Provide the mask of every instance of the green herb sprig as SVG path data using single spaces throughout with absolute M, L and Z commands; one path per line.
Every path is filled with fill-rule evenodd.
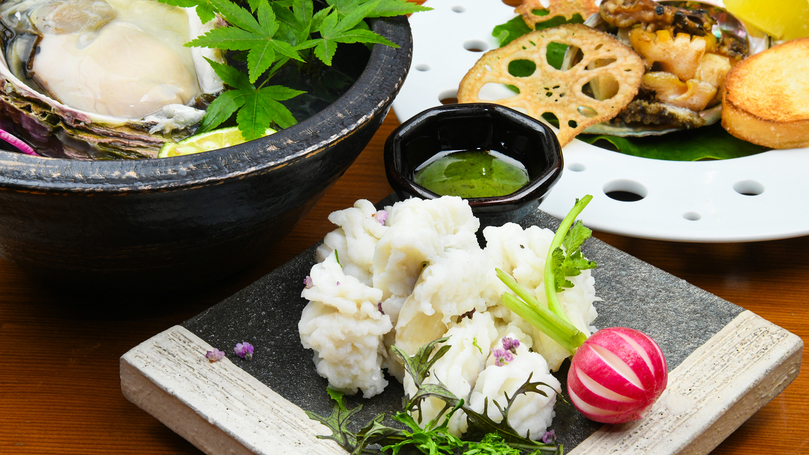
M 592 195 L 586 195 L 581 200 L 577 200 L 574 206 L 562 221 L 551 243 L 544 271 L 544 287 L 548 305 L 544 306 L 512 277 L 500 269 L 496 270 L 497 275 L 514 294 L 504 293 L 501 298 L 502 303 L 508 308 L 553 339 L 572 354 L 586 339 L 585 334 L 575 327 L 565 313 L 558 299 L 557 293 L 574 285 L 566 277 L 579 275 L 582 270 L 597 268 L 597 264 L 585 258 L 580 248 L 593 232 L 575 219 L 592 199 Z
M 396 455 L 402 451 L 417 452 L 433 455 L 458 453 L 472 455 L 499 454 L 507 455 L 529 453 L 533 455 L 548 454 L 564 455 L 563 447 L 554 443 L 543 443 L 521 436 L 508 422 L 508 411 L 518 395 L 536 393 L 547 396 L 546 388 L 556 394 L 549 385 L 541 382 L 532 382 L 531 377 L 510 397 L 506 396 L 507 402 L 503 407 L 494 402 L 503 417 L 499 423 L 488 417 L 488 402 L 484 403 L 483 413 L 476 412 L 465 405 L 463 399 L 457 397 L 441 383 L 435 384 L 425 382 L 433 365 L 451 348 L 447 345 L 436 347 L 448 339 L 443 338 L 434 341 L 421 348 L 416 355 L 409 357 L 394 346 L 393 350 L 404 362 L 405 371 L 413 379 L 417 389 L 413 396 L 405 397 L 403 409 L 390 417 L 409 429 L 397 428 L 382 424 L 386 414 L 379 414 L 365 425 L 359 432 L 353 433 L 348 427 L 350 420 L 361 410 L 362 405 L 348 410 L 342 393 L 328 389 L 328 393 L 336 403 L 331 415 L 326 417 L 307 411 L 309 418 L 324 423 L 333 433 L 319 438 L 334 440 L 353 455 L 384 452 Z M 425 424 L 411 416 L 416 412 L 421 416 L 420 405 L 426 398 L 438 398 L 446 404 L 435 418 Z M 448 433 L 448 423 L 452 414 L 462 410 L 467 416 L 469 427 L 464 441 Z
M 397 47 L 395 43 L 369 29 L 365 19 L 403 15 L 432 9 L 404 0 L 326 0 L 326 6 L 315 13 L 313 0 L 250 0 L 238 3 L 228 0 L 158 0 L 173 6 L 194 8 L 203 24 L 216 19 L 217 15 L 227 23 L 227 27 L 216 27 L 186 44 L 186 46 L 209 48 L 240 53 L 246 65 L 245 70 L 209 60 L 211 66 L 228 88 L 208 106 L 199 132 L 211 131 L 235 115 L 239 129 L 246 140 L 260 138 L 270 126 L 286 128 L 298 123 L 290 111 L 281 103 L 305 92 L 278 85 L 270 85 L 271 78 L 289 61 L 307 62 L 317 59 L 330 66 L 338 45 L 346 43 L 382 44 Z

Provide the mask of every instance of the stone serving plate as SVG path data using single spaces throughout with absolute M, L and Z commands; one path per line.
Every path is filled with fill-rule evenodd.
M 300 297 L 303 281 L 314 262 L 314 247 L 236 294 L 191 319 L 150 338 L 123 355 L 119 364 L 123 395 L 208 454 L 346 454 L 335 443 L 316 438 L 331 432 L 307 417 L 305 410 L 328 416 L 333 406 L 326 392 L 327 382 L 316 373 L 311 351 L 303 349 L 296 326 L 306 301 Z M 601 426 L 584 418 L 570 406 L 558 402 L 553 426 L 568 454 L 602 455 L 614 452 L 629 455 L 706 454 L 793 381 L 799 372 L 803 343 L 799 337 L 746 310 L 660 270 L 592 237 L 583 246 L 584 255 L 598 263 L 594 275 L 599 316 L 595 321 L 596 327 L 624 326 L 642 330 L 654 338 L 665 353 L 670 371 L 668 387 L 645 419 L 621 425 Z M 394 378 L 384 393 L 372 399 L 352 398 L 348 406 L 365 405 L 356 422 L 363 423 L 378 413 L 400 411 L 402 390 Z M 559 221 L 539 210 L 521 221 L 523 227 L 534 224 L 555 229 Z M 256 346 L 252 361 L 242 360 L 231 352 L 236 343 L 246 341 Z M 204 354 L 214 347 L 224 350 L 228 358 L 210 364 Z M 564 386 L 565 365 L 558 375 Z
M 234 272 L 269 254 L 272 245 L 286 235 L 332 184 L 345 172 L 381 125 L 408 72 L 412 55 L 410 27 L 406 17 L 373 20 L 372 29 L 401 46 L 397 48 L 375 44 L 369 53 L 363 44 L 345 53 L 359 78 L 342 97 L 308 120 L 264 138 L 212 152 L 172 158 L 130 161 L 81 161 L 34 157 L 0 150 L 0 256 L 41 277 L 79 288 L 114 290 L 121 293 L 149 290 L 180 290 L 207 283 Z

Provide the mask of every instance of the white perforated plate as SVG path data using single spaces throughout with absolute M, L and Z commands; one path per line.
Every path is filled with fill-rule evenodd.
M 697 162 L 671 162 L 634 157 L 609 151 L 576 140 L 564 148 L 565 168 L 561 179 L 539 208 L 562 219 L 577 199 L 589 193 L 595 197 L 580 218 L 589 227 L 598 230 L 637 237 L 677 241 L 710 242 L 758 241 L 809 235 L 809 149 L 774 151 L 732 160 Z M 497 0 L 428 0 L 425 4 L 434 10 L 411 15 L 410 20 L 413 31 L 414 51 L 412 67 L 405 83 L 393 104 L 395 113 L 401 122 L 428 108 L 442 104 L 440 100 L 455 97 L 460 80 L 486 50 L 497 47 L 498 43 L 491 35 L 493 27 L 515 17 L 514 9 Z M 606 194 L 629 193 L 641 198 L 633 202 L 619 201 Z

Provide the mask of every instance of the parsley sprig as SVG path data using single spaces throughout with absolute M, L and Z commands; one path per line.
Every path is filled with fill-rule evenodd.
M 561 292 L 566 288 L 571 288 L 574 284 L 566 277 L 579 275 L 584 270 L 596 268 L 598 264 L 585 258 L 581 251 L 582 244 L 592 235 L 592 231 L 576 218 L 592 199 L 592 195 L 586 195 L 581 200 L 577 200 L 574 206 L 561 222 L 551 243 L 544 271 L 544 286 L 548 305 L 544 306 L 512 277 L 502 270 L 496 269 L 497 275 L 514 294 L 504 293 L 501 297 L 502 304 L 539 329 L 573 354 L 586 339 L 586 335 L 574 326 L 566 314 L 559 301 L 557 293 Z
M 384 452 L 393 454 L 418 452 L 433 455 L 461 453 L 471 455 L 496 454 L 563 454 L 563 447 L 554 443 L 542 443 L 522 436 L 508 424 L 508 410 L 520 394 L 537 393 L 547 397 L 546 389 L 556 393 L 549 385 L 541 382 L 532 382 L 531 377 L 510 397 L 506 395 L 506 405 L 502 406 L 495 401 L 495 405 L 503 417 L 499 423 L 488 417 L 488 400 L 484 404 L 484 411 L 479 413 L 466 406 L 463 399 L 457 397 L 442 384 L 426 383 L 431 367 L 450 349 L 450 345 L 436 346 L 448 340 L 444 338 L 434 341 L 421 348 L 416 355 L 409 357 L 394 346 L 393 350 L 404 362 L 405 371 L 414 380 L 417 390 L 413 395 L 405 398 L 403 411 L 397 412 L 390 418 L 405 425 L 408 429 L 396 428 L 383 424 L 384 414 L 377 415 L 355 434 L 348 427 L 351 420 L 361 409 L 362 405 L 348 410 L 343 394 L 328 388 L 328 393 L 336 403 L 331 415 L 324 417 L 307 410 L 308 417 L 323 423 L 333 432 L 320 438 L 333 440 L 353 455 L 372 453 Z M 415 411 L 421 417 L 420 407 L 423 400 L 433 397 L 441 400 L 446 404 L 435 418 L 424 424 L 412 417 Z M 450 417 L 457 411 L 463 411 L 468 419 L 469 427 L 464 440 L 450 434 L 447 427 Z
M 219 17 L 227 23 L 227 27 L 216 27 L 189 42 L 185 46 L 209 48 L 238 53 L 238 59 L 245 61 L 245 69 L 238 69 L 229 65 L 208 60 L 216 73 L 228 87 L 208 107 L 199 132 L 211 131 L 235 115 L 237 124 L 246 141 L 262 137 L 270 126 L 286 128 L 298 123 L 290 111 L 281 103 L 305 92 L 278 85 L 271 85 L 272 78 L 283 66 L 292 61 L 303 63 L 317 59 L 330 66 L 339 44 L 355 43 L 380 44 L 399 47 L 394 43 L 369 29 L 365 19 L 403 15 L 431 9 L 403 0 L 326 0 L 323 8 L 315 12 L 314 0 L 249 0 L 239 3 L 229 0 L 158 0 L 170 5 L 195 9 L 202 22 L 207 23 Z

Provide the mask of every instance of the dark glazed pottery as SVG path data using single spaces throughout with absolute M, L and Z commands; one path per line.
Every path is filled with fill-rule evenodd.
M 114 289 L 123 293 L 150 290 L 181 290 L 208 283 L 235 272 L 272 253 L 272 246 L 283 238 L 354 161 L 382 123 L 409 70 L 412 48 L 409 24 L 405 17 L 374 20 L 371 28 L 399 45 L 399 49 L 375 44 L 360 77 L 344 95 L 321 112 L 291 128 L 251 142 L 211 152 L 174 158 L 132 161 L 76 161 L 42 158 L 0 151 L 0 256 L 40 276 L 84 289 Z
M 414 182 L 414 174 L 417 168 L 439 152 L 463 150 L 495 150 L 524 163 L 531 181 L 514 193 L 505 196 L 467 199 L 474 214 L 481 220 L 481 227 L 518 221 L 536 209 L 543 198 L 562 175 L 563 163 L 561 148 L 554 132 L 546 124 L 512 109 L 499 105 L 484 103 L 446 105 L 428 109 L 416 115 L 398 127 L 387 140 L 385 147 L 385 165 L 388 180 L 400 198 L 417 197 L 426 199 L 440 197 Z

